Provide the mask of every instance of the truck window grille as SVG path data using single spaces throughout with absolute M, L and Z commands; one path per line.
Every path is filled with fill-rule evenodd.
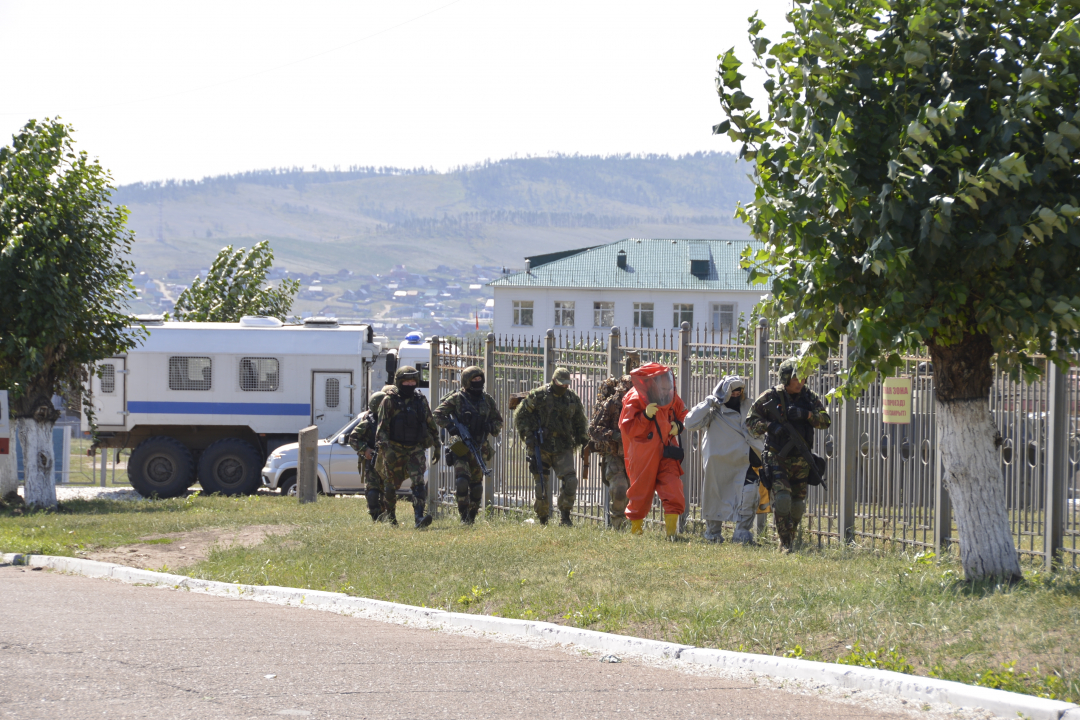
M 115 365 L 109 363 L 101 365 L 100 369 L 101 373 L 100 378 L 100 386 L 102 394 L 114 394 L 116 387 L 115 376 Z
M 276 391 L 279 386 L 279 362 L 277 358 L 261 357 L 245 357 L 240 360 L 239 369 L 239 378 L 240 386 L 243 391 Z
M 338 407 L 340 402 L 340 381 L 336 378 L 328 378 L 325 384 L 325 404 L 328 409 L 333 409 Z
M 186 390 L 207 391 L 211 390 L 211 359 L 207 357 L 169 357 L 169 390 Z

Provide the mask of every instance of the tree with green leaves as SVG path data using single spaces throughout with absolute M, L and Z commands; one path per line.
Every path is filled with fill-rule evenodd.
M 125 352 L 139 342 L 142 329 L 132 329 L 126 303 L 134 297 L 133 268 L 128 256 L 134 236 L 125 226 L 127 209 L 111 205 L 111 177 L 99 164 L 74 148 L 71 127 L 56 120 L 29 121 L 8 146 L 0 147 L 0 387 L 10 390 L 11 410 L 24 460 L 25 501 L 34 506 L 51 507 L 56 505 L 52 429 L 59 416 L 51 397 L 65 387 L 83 387 L 88 369 L 98 360 Z
M 719 56 L 717 87 L 727 118 L 713 129 L 742 144 L 741 156 L 754 166 L 755 200 L 737 212 L 767 248 L 746 260 L 754 279 L 771 276 L 771 306 L 790 327 L 813 340 L 801 367 L 808 370 L 847 334 L 851 355 L 843 392 L 851 394 L 902 367 L 901 354 L 927 348 L 933 361 L 939 449 L 959 531 L 962 562 L 967 579 L 1016 579 L 1020 570 L 1009 523 L 995 430 L 988 404 L 995 364 L 1032 380 L 1043 370 L 1037 355 L 1066 368 L 1077 352 L 1080 317 L 1080 23 L 1077 0 L 797 0 L 787 17 L 792 26 L 775 44 L 764 36 L 765 25 L 754 15 L 748 28 L 757 66 L 766 74 L 767 107 L 754 108 L 733 50 Z
M 273 263 L 273 252 L 267 241 L 261 241 L 249 249 L 227 246 L 218 253 L 205 279 L 196 277 L 189 288 L 181 293 L 171 314 L 172 319 L 183 321 L 206 322 L 237 322 L 244 316 L 271 316 L 285 321 L 300 286 L 298 280 L 283 280 L 277 288 L 267 285 L 266 276 Z

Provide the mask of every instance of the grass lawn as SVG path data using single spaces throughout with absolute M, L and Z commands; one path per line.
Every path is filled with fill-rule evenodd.
M 1014 588 L 965 585 L 957 561 L 879 550 L 805 548 L 791 556 L 781 556 L 770 546 L 711 545 L 698 536 L 672 544 L 654 530 L 639 538 L 589 525 L 571 528 L 543 527 L 512 518 L 483 520 L 468 529 L 444 515 L 427 531 L 371 523 L 362 499 L 324 499 L 304 507 L 287 498 L 259 496 L 244 498 L 195 497 L 153 502 L 75 501 L 62 504 L 60 512 L 20 515 L 0 510 L 0 551 L 69 555 L 92 548 L 134 543 L 143 537 L 213 527 L 286 524 L 293 529 L 250 548 L 215 549 L 206 560 L 182 571 L 197 577 L 232 582 L 312 588 L 450 610 L 535 619 L 702 646 L 875 666 L 1063 698 L 1080 698 L 1080 575 L 1070 572 L 1047 576 L 1032 571 Z M 402 503 L 399 515 L 412 515 Z

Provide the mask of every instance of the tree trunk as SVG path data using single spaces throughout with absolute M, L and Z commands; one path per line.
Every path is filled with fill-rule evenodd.
M 1005 580 L 1021 579 L 1021 573 L 1007 513 L 1004 482 L 995 445 L 996 430 L 989 412 L 988 400 L 957 400 L 937 403 L 937 418 L 939 451 L 944 467 L 946 485 L 955 514 L 959 534 L 962 565 L 967 581 L 998 577 Z
M 17 436 L 22 449 L 24 463 L 24 499 L 26 504 L 46 508 L 53 508 L 57 505 L 55 486 L 53 442 L 54 420 L 39 421 L 33 418 L 20 417 L 17 421 Z
M 989 337 L 984 335 L 967 335 L 958 343 L 947 346 L 928 344 L 934 367 L 938 447 L 944 470 L 944 478 L 955 514 L 960 542 L 961 560 L 966 579 L 972 581 L 995 578 L 1011 582 L 1022 577 L 1008 517 L 1004 481 L 996 449 L 997 432 L 989 411 L 989 392 L 993 382 L 993 370 L 990 362 L 993 352 Z
M 12 492 L 17 492 L 18 487 L 18 483 L 15 445 L 18 441 L 16 436 L 9 444 L 9 453 L 0 455 L 0 500 Z

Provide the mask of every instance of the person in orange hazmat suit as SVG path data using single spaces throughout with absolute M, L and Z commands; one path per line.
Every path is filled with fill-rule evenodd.
M 668 367 L 657 363 L 647 363 L 629 373 L 634 387 L 626 393 L 619 422 L 627 472 L 630 480 L 626 516 L 631 522 L 631 534 L 641 534 L 643 520 L 651 509 L 654 493 L 660 496 L 663 508 L 666 532 L 669 539 L 675 539 L 678 517 L 686 510 L 682 479 L 682 449 L 678 439 L 687 410 L 675 389 L 673 373 Z

